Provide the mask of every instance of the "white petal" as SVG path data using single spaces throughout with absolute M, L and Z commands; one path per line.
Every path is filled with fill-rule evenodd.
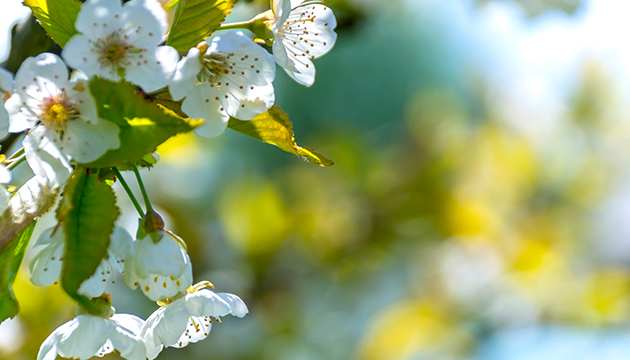
M 57 347 L 59 355 L 69 358 L 78 358 L 82 360 L 86 360 L 97 354 L 98 350 L 107 342 L 107 336 L 105 330 L 105 320 L 99 317 L 87 315 L 79 315 L 74 319 L 59 341 Z
M 27 162 L 37 177 L 51 188 L 55 188 L 65 184 L 73 170 L 67 158 L 59 149 L 47 136 L 47 129 L 43 126 L 37 126 L 26 135 L 23 141 Z
M 244 302 L 237 296 L 233 294 L 227 293 L 219 293 L 217 295 L 229 304 L 230 308 L 230 312 L 231 314 L 240 318 L 244 317 L 248 313 L 248 309 Z
M 147 356 L 148 359 L 151 360 L 155 359 L 163 349 L 163 345 L 161 341 L 155 337 L 154 331 L 157 324 L 164 318 L 164 314 L 165 307 L 160 307 L 146 320 L 145 324 L 142 329 L 141 334 L 143 340 L 145 344 Z
M 4 138 L 8 133 L 9 127 L 9 114 L 3 103 L 3 104 L 0 104 L 0 139 Z
M 13 74 L 7 70 L 3 68 L 0 68 L 0 92 L 11 93 L 13 93 L 14 89 L 13 82 Z
M 131 254 L 133 243 L 133 238 L 123 227 L 115 226 L 110 239 L 110 244 L 108 250 L 108 261 L 116 271 L 123 273 L 125 259 Z
M 63 335 L 70 327 L 75 320 L 74 319 L 68 322 L 67 322 L 60 326 L 49 335 L 42 344 L 40 348 L 38 353 L 37 360 L 55 360 L 57 357 L 57 345 L 59 341 Z
M 165 346 L 171 346 L 177 342 L 186 329 L 188 319 L 191 315 L 186 307 L 184 299 L 179 299 L 167 306 L 157 310 L 147 319 L 141 335 L 146 342 L 150 337 L 154 346 L 161 344 Z
M 182 106 L 182 111 L 192 118 L 205 120 L 205 122 L 193 131 L 197 134 L 206 137 L 212 137 L 220 135 L 225 131 L 229 118 L 222 107 L 220 99 L 221 93 L 216 91 L 216 88 L 211 88 L 208 83 L 204 83 L 194 86 L 193 90 L 184 100 Z
M 5 166 L 0 164 L 0 184 L 6 184 L 10 182 L 12 177 L 11 174 L 12 173 L 8 170 L 7 170 Z
M 254 90 L 250 91 L 247 97 L 241 99 L 238 106 L 234 108 L 235 103 L 228 107 L 228 114 L 232 114 L 233 117 L 243 120 L 251 120 L 256 116 L 263 113 L 273 105 L 275 100 L 274 88 L 272 84 L 254 87 Z M 231 97 L 228 101 L 232 99 Z
M 212 318 L 208 316 L 204 317 L 199 317 L 191 316 L 188 320 L 185 332 L 181 335 L 179 339 L 175 344 L 171 345 L 176 348 L 181 348 L 186 347 L 190 343 L 194 343 L 204 339 L 208 336 L 212 326 Z
M 19 133 L 32 128 L 36 125 L 39 120 L 37 116 L 23 108 L 25 103 L 19 94 L 13 94 L 4 104 L 4 106 L 7 111 L 9 118 L 9 126 L 8 131 L 14 133 Z
M 134 253 L 134 267 L 138 275 L 145 278 L 153 275 L 172 276 L 177 278 L 181 276 L 188 261 L 188 256 L 184 250 L 173 240 L 165 234 L 158 243 L 154 243 L 150 235 L 148 235 L 143 240 L 134 242 L 135 246 Z
M 153 55 L 145 54 L 145 61 L 132 62 L 126 69 L 125 78 L 141 87 L 144 92 L 152 92 L 164 87 L 169 83 L 175 73 L 179 59 L 179 54 L 175 49 L 169 46 L 161 46 L 156 48 Z
M 57 87 L 62 87 L 66 85 L 68 78 L 68 72 L 65 64 L 57 55 L 49 53 L 43 53 L 38 56 L 29 58 L 24 61 L 17 72 L 15 77 L 14 84 L 16 92 L 23 96 L 24 88 L 30 85 L 38 84 L 38 78 L 43 78 L 54 84 L 61 84 Z M 43 92 L 47 89 L 41 89 Z
M 116 16 L 120 17 L 121 7 L 121 2 L 118 0 L 91 0 L 86 2 L 82 5 L 75 24 L 75 28 L 80 32 L 92 39 L 96 39 L 105 37 L 115 30 L 118 23 Z
M 101 70 L 97 53 L 91 51 L 93 48 L 93 43 L 91 38 L 86 35 L 75 35 L 68 41 L 63 49 L 61 54 L 63 58 L 70 67 L 81 70 L 90 77 L 100 73 Z
M 121 314 L 117 317 L 113 317 L 108 321 L 107 321 L 106 332 L 110 340 L 114 347 L 124 359 L 131 360 L 144 360 L 146 357 L 145 345 L 140 335 L 140 330 L 143 325 L 143 321 L 135 316 L 126 314 Z M 135 319 L 130 319 L 130 317 L 137 318 Z M 125 326 L 130 324 L 130 327 Z
M 186 57 L 181 60 L 177 65 L 177 69 L 172 80 L 169 83 L 169 91 L 173 99 L 174 100 L 178 101 L 185 97 L 192 89 L 195 83 L 196 78 L 202 68 L 200 59 L 199 58 L 200 51 L 196 48 L 191 48 Z
M 219 317 L 224 316 L 230 313 L 230 305 L 223 299 L 215 293 L 207 289 L 203 289 L 186 295 L 185 300 L 186 306 L 192 316 L 206 316 Z
M 123 5 L 121 20 L 124 25 L 129 44 L 133 45 L 137 48 L 151 48 L 157 46 L 162 40 L 162 36 L 165 32 L 167 26 L 166 17 L 166 13 L 157 1 L 153 0 L 132 0 Z
M 106 290 L 106 285 L 111 282 L 115 275 L 111 266 L 106 259 L 102 259 L 93 275 L 82 283 L 79 288 L 78 291 L 79 294 L 92 298 L 98 297 L 103 294 Z
M 271 8 L 274 15 L 274 29 L 280 26 L 286 22 L 286 20 L 290 14 L 291 10 L 291 2 L 288 0 L 272 0 Z
M 86 122 L 83 118 L 69 120 L 66 125 L 66 131 L 60 149 L 63 147 L 63 151 L 72 157 L 77 163 L 87 163 L 96 160 L 109 150 L 118 148 L 120 144 L 118 136 L 119 128 L 114 124 L 104 120 Z
M 40 250 L 31 260 L 29 264 L 30 274 L 30 279 L 33 284 L 37 286 L 47 286 L 52 284 L 58 280 L 60 276 L 62 265 L 62 259 L 65 249 L 63 229 L 59 227 L 53 235 L 52 231 L 56 228 L 52 227 L 44 230 L 36 242 L 34 246 L 41 246 Z

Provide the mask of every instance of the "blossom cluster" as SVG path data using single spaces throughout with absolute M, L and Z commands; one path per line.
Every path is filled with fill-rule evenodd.
M 77 33 L 68 40 L 60 55 L 45 53 L 25 59 L 15 76 L 0 67 L 0 95 L 4 106 L 0 106 L 0 138 L 10 133 L 24 134 L 21 148 L 0 166 L 0 185 L 11 182 L 11 170 L 25 160 L 35 176 L 18 189 L 11 192 L 6 186 L 0 186 L 0 234 L 15 234 L 51 207 L 79 166 L 86 166 L 122 146 L 121 127 L 99 114 L 99 94 L 92 91 L 90 85 L 93 78 L 130 84 L 147 97 L 159 94 L 180 105 L 179 111 L 190 118 L 205 121 L 193 130 L 201 136 L 212 137 L 223 133 L 230 119 L 250 120 L 267 111 L 276 102 L 273 85 L 277 63 L 299 84 L 310 86 L 315 82 L 315 68 L 312 61 L 330 51 L 336 40 L 334 15 L 328 7 L 317 1 L 289 0 L 272 0 L 271 10 L 251 20 L 261 21 L 267 30 L 265 42 L 271 52 L 240 30 L 225 30 L 182 53 L 163 43 L 168 30 L 166 13 L 157 0 L 132 0 L 122 4 L 120 0 L 87 0 L 82 4 L 74 25 Z M 166 228 L 145 197 L 146 213 L 139 209 L 141 228 L 135 238 L 122 227 L 114 226 L 107 251 L 92 276 L 82 282 L 76 296 L 109 301 L 108 288 L 120 273 L 129 289 L 139 289 L 148 298 L 158 303 L 159 307 L 146 321 L 132 314 L 116 314 L 113 308 L 101 314 L 92 313 L 79 307 L 78 316 L 56 329 L 42 344 L 37 360 L 52 360 L 58 356 L 81 359 L 105 355 L 116 351 L 125 359 L 155 359 L 164 347 L 183 347 L 207 337 L 214 322 L 227 315 L 242 317 L 249 313 L 246 304 L 236 295 L 210 291 L 214 286 L 206 280 L 193 285 L 192 265 L 183 240 Z M 62 276 L 68 243 L 61 219 L 59 224 L 42 232 L 34 246 L 36 252 L 29 264 L 31 282 L 38 286 L 47 286 L 58 282 Z M 117 181 L 124 182 L 116 168 L 112 166 Z

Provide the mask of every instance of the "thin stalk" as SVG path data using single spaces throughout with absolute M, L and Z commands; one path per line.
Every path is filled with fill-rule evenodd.
M 135 165 L 134 163 L 133 168 L 135 174 L 141 191 L 145 202 L 145 205 L 147 209 L 147 213 L 152 212 L 153 212 L 153 209 L 145 187 L 143 182 L 138 168 L 136 164 Z
M 16 167 L 21 163 L 26 160 L 26 159 L 25 155 L 21 155 L 21 156 L 15 159 L 8 165 L 6 167 L 7 170 L 10 170 Z
M 11 160 L 16 158 L 24 154 L 24 149 L 23 147 L 21 148 L 7 158 L 6 160 Z
M 217 30 L 222 30 L 243 29 L 249 29 L 252 22 L 250 19 L 249 21 L 230 23 L 226 24 L 222 24 Z
M 118 179 L 128 195 L 137 211 L 141 218 L 144 218 L 144 213 L 138 201 L 120 172 L 116 167 L 111 168 L 113 169 L 116 174 L 117 179 Z

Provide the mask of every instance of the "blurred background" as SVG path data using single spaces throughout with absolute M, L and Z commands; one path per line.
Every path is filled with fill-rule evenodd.
M 277 103 L 291 116 L 299 145 L 313 147 L 336 162 L 332 168 L 320 168 L 275 148 L 231 131 L 213 140 L 181 135 L 160 147 L 161 162 L 144 174 L 153 201 L 167 220 L 167 226 L 188 241 L 196 281 L 211 280 L 219 291 L 239 294 L 251 310 L 244 319 L 225 317 L 206 340 L 181 350 L 167 348 L 158 359 L 287 360 L 603 360 L 630 359 L 630 47 L 628 43 L 630 3 L 612 0 L 387 0 L 327 0 L 339 20 L 337 45 L 327 56 L 315 61 L 318 79 L 310 89 L 296 84 L 280 68 L 275 83 Z M 0 359 L 34 359 L 41 342 L 53 329 L 74 316 L 74 305 L 57 286 L 36 289 L 27 279 L 30 252 L 13 287 L 22 309 L 19 316 L 0 325 Z M 158 307 L 118 281 L 112 292 L 117 312 L 132 312 L 145 318 Z M 244 20 L 268 8 L 264 2 L 240 2 L 229 20 Z M 0 43 L 6 46 L 10 22 L 24 17 L 17 0 L 12 9 L 3 13 Z M 124 214 L 119 223 L 135 232 L 136 216 L 124 192 L 118 191 Z M 37 233 L 54 222 L 48 215 L 38 223 Z

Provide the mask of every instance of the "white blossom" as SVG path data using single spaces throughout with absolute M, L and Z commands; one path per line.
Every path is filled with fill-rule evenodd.
M 125 283 L 133 290 L 139 286 L 144 294 L 153 301 L 163 300 L 184 292 L 192 283 L 192 268 L 188 254 L 170 235 L 159 229 L 158 234 L 159 240 L 156 244 L 150 234 L 143 239 L 134 241 L 131 254 L 126 258 L 124 275 Z
M 316 71 L 312 61 L 324 55 L 330 51 L 336 42 L 337 35 L 334 31 L 337 24 L 334 14 L 330 8 L 318 1 L 304 0 L 272 0 L 272 9 L 274 16 L 274 21 L 271 29 L 274 35 L 272 49 L 276 62 L 285 69 L 286 73 L 297 82 L 306 86 L 310 86 L 314 83 Z
M 173 347 L 180 348 L 204 339 L 208 336 L 214 320 L 220 321 L 220 317 L 230 314 L 242 318 L 248 313 L 247 307 L 238 296 L 227 293 L 216 293 L 207 289 L 196 290 L 196 285 L 189 293 L 165 306 L 159 307 L 146 321 L 141 333 L 147 349 L 147 358 L 151 360 L 155 358 L 164 347 Z
M 36 360 L 55 360 L 59 356 L 67 358 L 86 360 L 94 356 L 102 357 L 115 351 L 119 352 L 121 357 L 128 360 L 144 360 L 146 356 L 145 346 L 142 339 L 139 335 L 144 324 L 143 320 L 133 315 L 125 314 L 116 314 L 108 319 L 90 315 L 80 315 L 59 327 L 42 343 Z
M 31 282 L 37 286 L 47 286 L 57 281 L 60 277 L 65 249 L 65 241 L 63 229 L 59 227 L 53 227 L 43 231 L 33 246 L 40 248 L 38 252 L 32 259 L 29 265 Z M 107 257 L 101 260 L 94 274 L 80 285 L 78 293 L 89 297 L 97 297 L 105 292 L 107 283 L 115 283 L 115 272 L 123 273 L 124 260 L 131 250 L 132 238 L 124 228 L 115 226 L 110 238 L 110 244 L 107 250 Z
M 82 6 L 74 26 L 81 33 L 74 36 L 67 42 L 61 54 L 69 66 L 82 71 L 90 77 L 96 75 L 116 82 L 123 78 L 137 85 L 148 93 L 164 87 L 173 76 L 179 57 L 178 51 L 169 46 L 158 46 L 167 27 L 165 12 L 156 0 L 132 0 L 122 5 L 120 0 L 88 0 Z
M 0 102 L 1 100 L 3 105 L 11 96 L 14 90 L 13 83 L 13 76 L 10 72 L 3 68 L 0 68 Z M 7 110 L 4 106 L 0 106 L 0 140 L 7 135 L 9 126 L 9 119 Z
M 197 134 L 208 137 L 217 136 L 224 132 L 230 116 L 243 120 L 249 120 L 264 112 L 273 105 L 275 98 L 272 82 L 275 77 L 275 68 L 273 58 L 269 53 L 240 31 L 228 31 L 211 40 L 206 38 L 207 50 L 202 54 L 198 48 L 191 49 L 186 57 L 179 62 L 175 76 L 169 84 L 169 90 L 174 100 L 185 98 L 182 105 L 182 111 L 192 118 L 204 119 L 205 123 L 194 130 Z
M 83 163 L 95 160 L 107 151 L 119 147 L 118 126 L 98 118 L 94 101 L 85 81 L 69 82 L 67 67 L 57 55 L 44 53 L 37 56 L 26 59 L 22 64 L 15 77 L 15 94 L 9 98 L 5 104 L 9 114 L 9 132 L 21 132 L 30 129 L 29 136 L 35 148 L 42 148 L 47 140 L 51 141 L 64 153 L 78 162 Z

